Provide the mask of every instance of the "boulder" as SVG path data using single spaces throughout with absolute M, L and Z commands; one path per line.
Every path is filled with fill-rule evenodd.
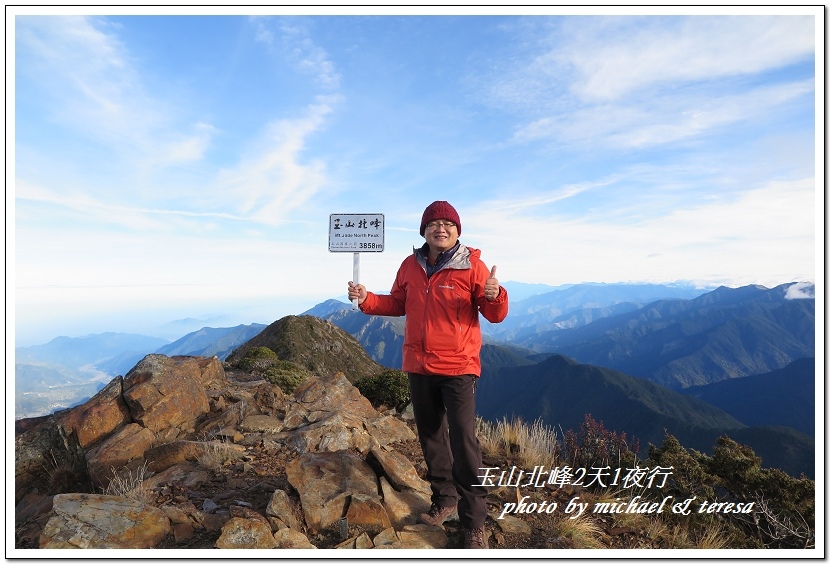
M 218 459 L 231 459 L 243 456 L 245 452 L 245 447 L 220 441 L 206 441 L 178 440 L 173 442 L 160 445 L 147 450 L 144 457 L 148 464 L 148 469 L 152 472 L 160 472 L 177 464 L 189 461 L 195 462 L 204 457 L 214 456 Z
M 54 415 L 46 418 L 40 418 L 36 424 L 21 427 L 21 432 L 15 436 L 15 502 L 19 502 L 25 495 L 33 491 L 48 494 L 91 491 L 91 485 L 87 470 L 86 454 L 79 444 L 76 436 L 68 436 Z
M 284 419 L 285 429 L 291 429 L 327 418 L 333 413 L 347 414 L 356 418 L 376 418 L 381 416 L 372 406 L 368 399 L 361 395 L 358 389 L 347 380 L 344 374 L 339 372 L 331 375 L 305 379 L 294 392 L 294 399 L 286 408 L 286 414 Z
M 196 419 L 210 411 L 205 384 L 217 379 L 224 379 L 224 371 L 218 358 L 207 359 L 199 357 L 169 357 L 157 354 L 151 354 L 142 359 L 124 378 L 123 398 L 129 407 L 133 420 L 155 433 L 172 428 L 184 433 L 195 430 Z
M 383 498 L 383 505 L 390 520 L 393 527 L 397 530 L 401 530 L 405 525 L 417 524 L 417 516 L 428 511 L 431 505 L 430 495 L 414 490 L 396 491 L 384 477 L 380 477 L 380 481 Z
M 376 446 L 370 450 L 370 454 L 378 463 L 392 486 L 398 490 L 414 490 L 425 494 L 431 497 L 431 487 L 429 483 L 419 477 L 417 471 L 414 466 L 407 458 L 390 448 Z
M 155 439 L 154 435 L 150 430 L 135 423 L 130 423 L 109 436 L 87 452 L 87 462 L 90 477 L 98 487 L 106 488 L 116 473 L 132 461 L 142 459 L 144 454 L 152 445 Z
M 172 527 L 168 518 L 162 510 L 124 497 L 93 494 L 58 494 L 53 499 L 53 514 L 47 522 L 39 540 L 40 548 L 46 549 L 63 548 L 129 548 L 133 549 L 152 548 L 159 544 L 164 538 L 172 533 Z
M 340 548 L 440 547 L 443 541 L 434 532 L 411 528 L 417 515 L 429 507 L 429 489 L 412 464 L 390 446 L 395 441 L 416 439 L 407 425 L 389 413 L 380 415 L 342 374 L 309 378 L 289 397 L 263 380 L 227 380 L 218 359 L 148 355 L 122 379 L 116 379 L 84 405 L 16 425 L 16 541 L 28 548 L 153 548 L 190 545 L 210 535 L 215 548 L 315 548 L 306 532 L 317 535 L 340 521 L 374 530 L 388 529 L 391 533 L 373 542 L 365 532 L 341 544 Z M 86 493 L 104 490 L 117 472 L 120 478 L 141 479 L 141 490 L 150 495 L 140 501 L 121 491 L 118 496 Z M 284 464 L 285 478 L 299 495 L 299 504 L 286 493 L 280 476 L 274 476 L 274 455 Z M 232 435 L 237 444 L 215 439 Z
M 245 417 L 239 425 L 239 430 L 248 433 L 256 432 L 265 433 L 277 433 L 281 431 L 283 426 L 282 420 L 277 417 L 269 415 L 252 415 Z
M 287 527 L 300 531 L 300 525 L 293 513 L 288 495 L 284 490 L 276 489 L 273 494 L 266 509 L 266 515 L 274 528 L 279 529 Z
M 368 495 L 360 493 L 353 493 L 350 498 L 347 511 L 345 516 L 349 524 L 375 526 L 385 529 L 391 526 L 391 522 L 381 501 L 376 495 Z
M 335 549 L 369 549 L 374 548 L 374 544 L 365 531 L 356 537 L 350 538 L 336 546 Z
M 277 548 L 278 545 L 268 524 L 260 520 L 240 517 L 232 517 L 222 528 L 221 535 L 214 545 L 217 549 L 268 549 Z
M 367 463 L 349 450 L 329 453 L 305 453 L 287 464 L 286 471 L 288 481 L 299 493 L 305 521 L 311 531 L 317 532 L 331 525 L 345 516 L 350 497 L 355 494 L 378 497 L 377 477 Z
M 441 549 L 446 548 L 448 541 L 447 535 L 442 527 L 423 524 L 405 525 L 400 531 L 393 528 L 385 529 L 373 539 L 374 547 L 378 549 Z
M 286 528 L 278 531 L 273 535 L 277 548 L 286 549 L 317 549 L 314 545 L 310 543 L 309 539 L 299 531 L 292 528 Z
M 286 412 L 282 429 L 291 431 L 286 444 L 297 453 L 312 452 L 331 452 L 350 449 L 363 453 L 368 452 L 375 444 L 386 445 L 396 441 L 414 439 L 414 435 L 405 423 L 393 417 L 382 415 L 373 408 L 368 400 L 340 372 L 327 377 L 308 378 L 295 392 L 294 399 L 286 404 Z
M 81 405 L 63 412 L 57 419 L 67 436 L 75 436 L 81 448 L 87 448 L 106 437 L 118 428 L 131 422 L 129 409 L 122 396 L 123 378 L 119 376 L 114 379 L 105 387 L 89 400 Z
M 210 481 L 210 476 L 206 470 L 196 463 L 192 462 L 187 462 L 175 465 L 145 479 L 143 483 L 148 489 L 158 489 L 165 485 L 173 485 L 184 488 L 193 488 Z

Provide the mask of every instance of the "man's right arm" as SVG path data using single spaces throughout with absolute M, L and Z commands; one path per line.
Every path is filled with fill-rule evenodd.
M 397 274 L 391 290 L 389 294 L 376 294 L 371 292 L 367 292 L 364 300 L 359 303 L 360 310 L 367 314 L 385 316 L 401 316 L 405 315 L 405 309 L 406 295 L 404 281 L 402 277 L 402 269 L 400 269 Z
M 405 311 L 404 302 L 396 300 L 392 295 L 379 294 L 375 294 L 371 292 L 367 292 L 367 298 L 359 305 L 359 309 L 364 313 L 371 315 L 388 316 L 401 316 L 405 315 Z

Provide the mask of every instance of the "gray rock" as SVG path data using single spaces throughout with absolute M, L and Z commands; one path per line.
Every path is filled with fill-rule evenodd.
M 277 548 L 278 545 L 268 524 L 260 520 L 237 517 L 232 517 L 222 528 L 221 535 L 214 545 L 217 549 L 266 549 Z
M 286 465 L 287 480 L 299 493 L 306 524 L 312 532 L 317 532 L 331 525 L 345 515 L 350 496 L 357 493 L 377 497 L 378 488 L 376 475 L 365 461 L 349 451 L 341 451 L 329 453 L 305 453 Z
M 284 490 L 278 489 L 273 493 L 266 510 L 266 517 L 276 519 L 285 526 L 296 530 L 300 530 L 300 525 L 293 513 L 290 500 L 287 493 Z M 274 528 L 280 529 L 284 527 L 278 526 Z M 272 520 L 272 526 L 275 524 Z
M 54 497 L 53 504 L 53 515 L 46 524 L 40 538 L 39 544 L 42 549 L 65 548 L 130 548 L 137 549 L 154 547 L 173 531 L 170 521 L 162 510 L 133 500 L 117 496 L 90 494 L 61 494 Z

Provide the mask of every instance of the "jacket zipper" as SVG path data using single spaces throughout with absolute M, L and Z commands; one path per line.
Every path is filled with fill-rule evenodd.
M 422 338 L 423 348 L 424 352 L 427 352 L 427 321 L 428 317 L 427 316 L 430 298 L 431 282 L 431 278 L 427 274 L 426 269 L 424 269 L 424 275 L 426 278 L 425 297 L 423 317 L 422 330 Z

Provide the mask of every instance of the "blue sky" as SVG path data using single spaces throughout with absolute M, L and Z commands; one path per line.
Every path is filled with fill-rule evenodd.
M 556 285 L 583 282 L 690 282 L 703 286 L 774 285 L 822 277 L 823 173 L 823 96 L 822 8 L 777 8 L 766 15 L 732 7 L 731 15 L 663 10 L 664 14 L 549 15 L 540 11 L 510 15 L 381 15 L 380 11 L 295 15 L 180 15 L 87 15 L 62 9 L 60 16 L 20 9 L 7 23 L 10 104 L 15 103 L 6 145 L 15 151 L 7 189 L 7 290 L 13 287 L 15 346 L 43 343 L 56 336 L 118 331 L 178 337 L 167 322 L 191 317 L 199 327 L 271 322 L 330 298 L 343 298 L 352 273 L 352 254 L 328 252 L 328 220 L 331 213 L 384 213 L 385 252 L 361 254 L 361 280 L 370 290 L 388 291 L 402 258 L 423 241 L 418 232 L 421 213 L 432 200 L 449 200 L 461 214 L 463 243 L 480 249 L 487 266 L 497 265 L 500 280 Z

